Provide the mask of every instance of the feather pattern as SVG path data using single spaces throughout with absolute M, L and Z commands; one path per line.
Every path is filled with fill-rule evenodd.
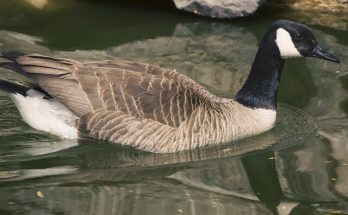
M 61 59 L 38 55 L 24 55 L 14 59 L 17 65 L 46 92 L 73 112 L 79 119 L 76 125 L 81 135 L 132 146 L 143 150 L 155 152 L 172 152 L 227 142 L 263 132 L 272 128 L 275 120 L 275 110 L 249 108 L 233 100 L 220 98 L 207 91 L 193 80 L 173 70 L 167 69 L 152 65 L 125 61 L 118 61 L 82 62 L 66 59 Z

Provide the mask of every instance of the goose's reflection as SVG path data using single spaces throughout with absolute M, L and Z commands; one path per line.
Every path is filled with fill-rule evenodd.
M 259 199 L 271 211 L 276 214 L 315 214 L 319 211 L 324 211 L 340 213 L 348 213 L 348 204 L 345 199 L 341 194 L 342 190 L 335 184 L 339 181 L 347 187 L 347 180 L 345 175 L 337 175 L 336 172 L 341 166 L 339 161 L 333 159 L 331 146 L 329 142 L 324 143 L 320 137 L 312 137 L 301 144 L 292 147 L 273 150 L 263 150 L 249 154 L 237 159 L 231 159 L 227 162 L 212 163 L 208 166 L 202 169 L 192 169 L 179 171 L 169 177 L 179 181 L 184 184 L 226 195 L 230 195 L 241 198 L 251 200 Z
M 5 205 L 12 201 L 11 207 L 16 207 L 25 202 L 29 205 L 48 211 L 62 210 L 66 213 L 81 214 L 108 214 L 113 211 L 129 214 L 136 214 L 141 210 L 145 214 L 152 214 L 150 202 L 157 202 L 159 213 L 176 214 L 179 210 L 186 214 L 200 214 L 206 211 L 216 214 L 244 213 L 249 214 L 315 214 L 319 211 L 337 212 L 348 213 L 348 205 L 341 193 L 340 187 L 335 183 L 347 183 L 346 177 L 335 173 L 343 164 L 333 158 L 331 145 L 320 137 L 312 136 L 300 143 L 286 148 L 265 149 L 240 155 L 232 156 L 221 159 L 162 166 L 118 168 L 110 168 L 111 163 L 121 159 L 124 163 L 127 158 L 134 166 L 134 160 L 144 161 L 143 165 L 151 160 L 152 165 L 155 159 L 161 164 L 170 157 L 138 152 L 124 151 L 113 155 L 105 153 L 108 149 L 95 149 L 100 151 L 100 157 L 91 157 L 89 153 L 82 152 L 86 158 L 80 156 L 77 160 L 83 158 L 76 172 L 69 175 L 53 176 L 28 180 L 18 183 L 4 184 L 0 188 L 0 192 L 4 194 L 1 199 L 1 205 Z M 48 198 L 43 200 L 27 198 L 39 190 Z M 26 186 L 27 183 L 32 184 L 35 180 L 35 187 Z M 92 165 L 88 166 L 88 159 L 93 160 Z M 99 169 L 103 165 L 109 168 Z M 130 208 L 128 200 L 132 202 Z

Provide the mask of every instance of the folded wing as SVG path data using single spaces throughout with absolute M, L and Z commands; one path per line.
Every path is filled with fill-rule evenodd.
M 191 79 L 175 71 L 151 65 L 126 61 L 106 61 L 82 63 L 77 61 L 55 58 L 39 55 L 24 55 L 15 59 L 15 63 L 24 71 L 45 91 L 65 105 L 77 115 L 82 116 L 86 114 L 90 115 L 99 111 L 117 111 L 133 117 L 140 120 L 146 119 L 151 120 L 173 127 L 178 127 L 181 123 L 190 118 L 193 111 L 201 104 L 207 102 L 205 96 L 213 96 Z

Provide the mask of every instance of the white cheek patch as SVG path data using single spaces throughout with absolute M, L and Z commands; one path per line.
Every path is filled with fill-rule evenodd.
M 279 28 L 276 32 L 276 39 L 275 41 L 278 47 L 282 58 L 285 59 L 285 58 L 298 57 L 302 56 L 297 49 L 294 44 L 288 31 L 284 30 L 283 28 Z

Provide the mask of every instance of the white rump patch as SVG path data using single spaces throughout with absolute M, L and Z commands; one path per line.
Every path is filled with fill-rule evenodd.
M 276 39 L 275 41 L 278 47 L 282 58 L 285 59 L 285 58 L 298 57 L 302 56 L 297 49 L 294 44 L 288 31 L 284 30 L 283 28 L 279 28 L 276 32 Z
M 61 103 L 55 100 L 51 100 L 43 99 L 45 95 L 38 91 L 31 89 L 27 93 L 28 96 L 24 96 L 20 94 L 10 94 L 10 98 L 14 101 L 24 121 L 33 128 L 53 134 L 66 139 L 78 139 L 78 133 L 75 124 L 77 116 L 75 115 Z

